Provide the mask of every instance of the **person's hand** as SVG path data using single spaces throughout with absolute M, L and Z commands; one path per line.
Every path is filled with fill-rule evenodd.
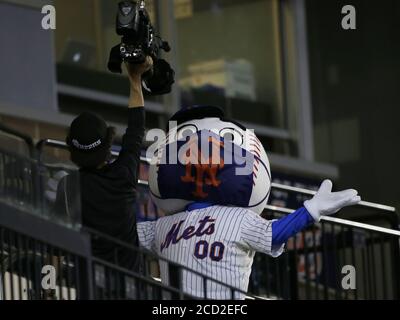
M 349 189 L 342 191 L 336 192 L 332 192 L 332 182 L 329 180 L 325 180 L 321 185 L 318 191 L 313 198 L 304 202 L 304 205 L 307 210 L 314 219 L 315 221 L 319 221 L 322 216 L 334 214 L 344 207 L 354 205 L 360 202 L 361 199 L 357 191 L 353 189 Z
M 153 59 L 148 55 L 145 62 L 141 64 L 126 64 L 127 69 L 130 82 L 130 87 L 129 108 L 141 107 L 144 106 L 144 99 L 142 89 L 142 75 L 151 69 L 153 65 Z
M 145 62 L 141 64 L 132 64 L 126 63 L 126 66 L 129 78 L 130 78 L 131 82 L 134 81 L 140 80 L 141 82 L 141 78 L 143 74 L 151 69 L 153 65 L 153 59 L 149 56 L 147 56 Z

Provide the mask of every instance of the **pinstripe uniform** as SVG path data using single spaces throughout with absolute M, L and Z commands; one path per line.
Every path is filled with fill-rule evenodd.
M 206 208 L 186 211 L 162 218 L 156 221 L 138 223 L 138 234 L 141 245 L 148 249 L 152 250 L 162 257 L 205 275 L 220 282 L 247 292 L 250 274 L 255 252 L 261 252 L 276 257 L 283 253 L 283 246 L 276 248 L 272 248 L 272 221 L 267 221 L 248 209 L 236 207 L 212 206 Z M 196 297 L 204 297 L 204 285 L 202 277 L 187 270 L 182 270 L 183 292 Z M 243 299 L 245 295 L 237 292 L 233 298 L 231 289 L 221 284 L 208 280 L 206 284 L 206 298 L 213 299 Z M 169 284 L 168 266 L 167 262 L 160 262 L 161 276 L 163 282 Z

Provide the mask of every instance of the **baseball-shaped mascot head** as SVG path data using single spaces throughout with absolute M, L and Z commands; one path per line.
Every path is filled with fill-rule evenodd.
M 247 129 L 237 122 L 225 118 L 222 110 L 218 107 L 206 106 L 196 106 L 179 111 L 170 120 L 170 126 L 167 135 L 150 151 L 151 161 L 149 176 L 149 186 L 152 197 L 157 206 L 168 214 L 172 214 L 184 210 L 191 203 L 198 202 L 228 206 L 245 207 L 259 214 L 263 211 L 270 193 L 271 185 L 270 165 L 264 148 L 252 130 Z

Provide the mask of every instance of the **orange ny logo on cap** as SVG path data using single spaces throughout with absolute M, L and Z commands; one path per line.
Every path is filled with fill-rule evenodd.
M 224 160 L 220 158 L 220 149 L 224 147 L 224 143 L 218 139 L 209 136 L 208 141 L 212 147 L 211 154 L 208 159 L 204 157 L 198 145 L 197 139 L 191 140 L 189 143 L 189 148 L 186 153 L 186 175 L 181 177 L 181 181 L 185 183 L 194 183 L 196 188 L 192 193 L 195 197 L 204 199 L 209 195 L 203 189 L 204 185 L 216 187 L 220 186 L 221 181 L 217 179 L 218 171 L 224 167 Z M 193 176 L 193 171 L 196 174 Z

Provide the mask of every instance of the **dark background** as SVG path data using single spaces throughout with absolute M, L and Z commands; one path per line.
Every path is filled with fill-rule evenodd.
M 339 184 L 358 188 L 364 199 L 399 206 L 400 154 L 399 142 L 400 134 L 399 118 L 400 84 L 400 0 L 369 1 L 307 0 L 308 28 L 313 116 L 314 126 L 324 128 L 315 132 L 316 152 L 317 160 L 336 163 L 339 167 L 340 173 Z M 343 30 L 340 23 L 342 15 L 341 8 L 347 4 L 351 4 L 356 7 L 357 17 L 357 30 Z M 351 119 L 356 126 L 335 126 L 335 124 Z M 347 158 L 342 153 L 355 154 Z M 354 141 L 355 134 L 358 141 Z

